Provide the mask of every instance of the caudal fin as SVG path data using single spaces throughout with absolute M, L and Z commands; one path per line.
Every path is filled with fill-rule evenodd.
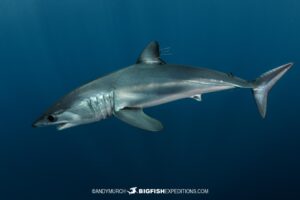
M 253 91 L 256 102 L 260 113 L 264 119 L 266 115 L 267 103 L 268 94 L 271 89 L 280 78 L 292 67 L 293 63 L 289 63 L 273 69 L 263 74 L 255 80 L 253 82 Z

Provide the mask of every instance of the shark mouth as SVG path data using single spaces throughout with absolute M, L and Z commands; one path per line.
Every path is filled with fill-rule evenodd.
M 62 123 L 57 125 L 57 130 L 61 130 L 74 126 L 74 124 L 68 123 Z

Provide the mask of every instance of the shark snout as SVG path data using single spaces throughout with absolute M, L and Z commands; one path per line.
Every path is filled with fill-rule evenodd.
M 41 118 L 38 119 L 32 123 L 32 127 L 34 128 L 41 127 L 44 123 L 43 124 L 44 120 Z
M 59 130 L 63 130 L 63 129 L 71 127 L 78 124 L 71 120 L 73 118 L 66 119 L 68 118 L 58 120 L 58 117 L 53 114 L 47 114 L 40 117 L 35 121 L 32 123 L 32 127 L 35 128 L 49 126 L 57 126 L 58 131 Z M 61 118 L 63 117 L 62 115 Z M 69 114 L 70 116 L 70 113 Z

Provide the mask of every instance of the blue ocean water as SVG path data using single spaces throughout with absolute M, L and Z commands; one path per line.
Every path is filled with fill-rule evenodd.
M 92 0 L 88 1 L 80 0 L 0 0 L 0 15 L 1 119 L 0 150 L 0 199 L 100 199 L 111 196 L 91 194 L 91 188 L 128 188 L 136 186 L 140 188 L 209 188 L 209 195 L 187 195 L 175 197 L 205 199 L 299 199 L 300 173 L 299 93 L 300 33 L 300 2 L 296 0 L 255 0 L 249 1 L 231 0 L 227 1 L 217 0 Z M 166 62 L 201 66 L 232 73 L 246 79 L 253 79 L 265 71 L 292 61 L 296 64 L 278 83 L 269 95 L 267 119 L 261 119 L 250 91 L 239 89 L 204 95 L 201 103 L 187 99 L 147 109 L 147 113 L 163 122 L 165 128 L 161 133 L 146 132 L 127 125 L 113 118 L 59 132 L 54 128 L 33 129 L 30 124 L 52 103 L 71 90 L 100 76 L 134 63 L 141 50 L 151 40 L 159 41 L 162 49 L 169 47 L 171 55 L 162 56 Z M 158 198 L 154 195 L 146 197 Z

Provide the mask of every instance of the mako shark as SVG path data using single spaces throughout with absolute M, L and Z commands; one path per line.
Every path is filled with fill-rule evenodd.
M 55 125 L 60 130 L 105 119 L 110 116 L 114 116 L 123 121 L 133 126 L 150 131 L 160 131 L 163 127 L 159 121 L 145 114 L 142 109 L 181 99 L 192 98 L 201 102 L 201 95 L 208 93 L 237 88 L 247 88 L 252 89 L 260 113 L 263 119 L 266 115 L 267 102 L 268 94 L 272 87 L 291 67 L 294 63 L 289 63 L 268 71 L 253 81 L 247 81 L 230 74 L 204 68 L 173 64 L 168 64 L 161 59 L 158 42 L 153 41 L 142 51 L 136 63 L 130 66 L 110 74 L 97 79 L 76 89 L 65 96 L 51 107 L 39 118 L 33 123 L 33 127 L 38 127 L 51 125 Z

